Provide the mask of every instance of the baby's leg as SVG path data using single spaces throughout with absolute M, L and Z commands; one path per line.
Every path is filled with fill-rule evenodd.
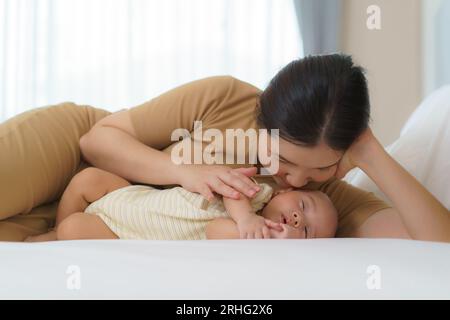
M 94 167 L 90 167 L 83 170 L 73 177 L 66 189 L 62 197 L 58 207 L 56 219 L 56 224 L 55 228 L 65 219 L 70 215 L 77 212 L 83 212 L 89 204 L 99 199 L 105 195 L 117 189 L 131 185 L 128 181 L 114 174 Z
M 100 169 L 92 167 L 90 167 L 83 170 L 74 176 L 65 190 L 62 196 L 57 210 L 56 223 L 54 230 L 44 234 L 36 236 L 31 236 L 25 239 L 26 242 L 47 241 L 56 240 L 56 230 L 61 223 L 63 221 L 74 213 L 83 212 L 89 204 L 99 199 L 105 195 L 117 189 L 131 185 L 128 181 L 116 175 Z
M 81 212 L 78 212 L 71 215 L 62 221 L 56 230 L 56 240 L 66 240 L 89 239 L 118 239 L 118 236 L 112 232 L 99 216 L 94 215 Z

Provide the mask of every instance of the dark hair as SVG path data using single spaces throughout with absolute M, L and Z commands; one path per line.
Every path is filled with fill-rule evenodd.
M 261 94 L 259 102 L 260 106 L 257 121 L 260 126 L 267 129 L 279 129 L 280 137 L 297 145 L 310 146 L 315 146 L 323 141 L 333 150 L 345 151 L 368 126 L 370 115 L 370 105 L 367 84 L 363 68 L 354 64 L 350 55 L 338 54 L 324 55 L 309 56 L 293 61 L 280 70 Z

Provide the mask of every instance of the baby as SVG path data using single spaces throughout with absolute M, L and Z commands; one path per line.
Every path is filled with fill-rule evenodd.
M 131 184 L 120 177 L 100 169 L 90 167 L 75 175 L 65 190 L 58 207 L 55 229 L 42 235 L 28 237 L 25 241 L 31 242 L 38 241 L 87 239 L 119 239 L 180 240 L 257 238 L 299 239 L 334 237 L 337 226 L 337 212 L 328 197 L 323 192 L 293 190 L 292 188 L 275 191 L 266 183 L 259 184 L 260 190 L 251 200 L 242 194 L 239 200 L 226 198 L 210 203 L 200 194 L 190 192 L 180 187 L 160 190 L 149 186 Z

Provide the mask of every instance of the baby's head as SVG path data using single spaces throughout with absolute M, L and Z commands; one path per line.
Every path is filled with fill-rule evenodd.
M 334 237 L 337 229 L 338 219 L 337 212 L 331 201 L 326 194 L 319 191 L 307 191 L 289 188 L 280 191 L 272 196 L 272 198 L 263 209 L 261 214 L 262 216 L 275 222 L 286 224 L 297 229 L 296 238 L 327 238 Z

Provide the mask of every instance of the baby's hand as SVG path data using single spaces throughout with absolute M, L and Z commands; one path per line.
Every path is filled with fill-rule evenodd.
M 267 239 L 271 238 L 269 231 L 269 227 L 267 226 L 263 217 L 255 214 L 251 214 L 253 215 L 249 215 L 238 222 L 237 225 L 240 235 L 240 239 Z
M 300 228 L 296 228 L 291 226 L 287 224 L 277 223 L 270 220 L 266 219 L 266 225 L 268 225 L 270 229 L 269 230 L 271 237 L 271 238 L 280 239 L 296 239 L 303 238 L 303 233 Z

